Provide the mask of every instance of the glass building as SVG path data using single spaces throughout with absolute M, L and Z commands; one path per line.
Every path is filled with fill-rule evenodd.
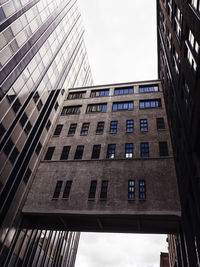
M 61 231 L 36 229 L 22 229 L 20 226 L 22 222 L 21 209 L 37 168 L 39 160 L 56 120 L 62 103 L 65 99 L 67 88 L 74 87 L 92 85 L 92 78 L 83 39 L 84 30 L 82 26 L 80 14 L 75 0 L 0 0 L 0 134 L 0 244 L 0 266 L 74 266 L 79 237 L 79 233 Z

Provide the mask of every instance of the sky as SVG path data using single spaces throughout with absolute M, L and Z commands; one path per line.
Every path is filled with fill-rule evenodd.
M 85 42 L 94 82 L 95 85 L 104 84 L 130 82 L 157 79 L 157 50 L 156 27 L 156 0 L 78 0 L 78 4 L 80 9 L 85 30 Z M 81 235 L 75 267 L 158 267 L 160 260 L 160 252 L 167 251 L 166 235 L 122 234 L 116 234 L 82 233 Z

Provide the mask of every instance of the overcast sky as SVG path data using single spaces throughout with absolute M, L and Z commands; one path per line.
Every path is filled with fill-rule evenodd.
M 79 5 L 85 30 L 85 42 L 94 81 L 94 84 L 102 84 L 117 83 L 137 81 L 157 79 L 157 56 L 156 23 L 156 0 L 78 0 Z M 166 235 L 104 234 L 82 233 L 75 267 L 159 267 L 160 251 L 167 251 Z

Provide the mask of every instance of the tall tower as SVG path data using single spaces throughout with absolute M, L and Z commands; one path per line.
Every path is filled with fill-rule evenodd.
M 200 100 L 200 93 L 199 95 L 200 84 L 200 0 L 194 0 L 182 1 L 178 0 L 157 0 L 157 7 L 158 45 L 158 67 L 159 77 L 163 82 L 163 87 L 164 95 L 171 133 L 174 152 L 181 204 L 182 216 L 180 235 L 177 237 L 169 236 L 169 246 L 171 254 L 170 256 L 171 266 L 200 266 L 200 259 L 200 199 L 200 143 L 199 139 L 200 133 L 200 108 L 199 104 Z
M 28 190 L 32 182 L 32 177 L 36 169 L 42 152 L 58 114 L 59 107 L 64 100 L 66 88 L 70 87 L 92 85 L 91 74 L 83 39 L 84 31 L 81 22 L 80 14 L 75 0 L 36 0 L 32 1 L 24 0 L 2 0 L 0 6 L 0 102 L 0 213 L 0 266 L 52 266 L 73 266 L 78 242 L 79 234 L 61 231 L 44 231 L 36 229 L 21 229 L 21 209 Z

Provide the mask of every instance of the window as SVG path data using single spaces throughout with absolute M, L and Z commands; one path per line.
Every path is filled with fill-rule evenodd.
M 2 123 L 0 123 L 0 139 L 1 139 L 6 131 L 6 129 L 4 127 Z
M 157 128 L 158 130 L 162 129 L 166 129 L 165 128 L 164 118 L 156 118 Z
M 149 143 L 147 142 L 143 143 L 141 143 L 140 146 L 141 153 L 141 157 L 149 157 Z
M 95 145 L 93 146 L 92 157 L 90 158 L 94 159 L 98 159 L 100 155 L 101 145 Z
M 145 200 L 146 198 L 146 184 L 144 180 L 140 180 L 139 183 L 139 199 L 141 200 Z
M 94 199 L 96 194 L 97 182 L 96 180 L 92 180 L 90 186 L 89 194 L 88 198 L 90 199 Z
M 101 103 L 99 104 L 89 104 L 87 107 L 86 113 L 87 111 L 87 113 L 94 112 L 106 112 L 107 108 L 107 104 L 105 103 Z
M 54 108 L 56 112 L 59 106 L 58 102 L 57 101 L 54 107 Z
M 28 168 L 25 174 L 23 179 L 25 183 L 27 183 L 30 177 L 32 172 L 31 172 L 30 168 Z
M 19 153 L 18 149 L 15 147 L 14 148 L 9 158 L 9 160 L 10 160 L 13 165 Z
M 140 119 L 140 131 L 143 132 L 148 131 L 148 124 L 147 119 Z
M 38 112 L 39 111 L 40 111 L 43 105 L 42 101 L 40 99 L 37 105 Z
M 125 158 L 132 158 L 133 156 L 133 144 L 131 143 L 126 143 L 125 146 Z
M 129 94 L 133 94 L 134 92 L 134 91 L 133 87 L 126 87 L 122 88 L 116 88 L 114 91 L 114 95 L 118 95 Z
M 59 136 L 62 130 L 63 126 L 62 124 L 58 124 L 56 127 L 56 128 L 53 135 L 55 136 Z
M 87 135 L 88 133 L 90 123 L 83 123 L 81 131 L 81 135 Z
M 200 1 L 198 0 L 191 0 L 191 3 L 194 8 L 199 12 L 200 12 Z
M 179 8 L 178 8 L 176 4 L 175 5 L 175 13 L 174 28 L 175 32 L 177 37 L 180 42 L 181 39 L 181 29 L 182 15 Z
M 36 148 L 35 152 L 38 156 L 40 152 L 42 147 L 42 144 L 39 142 Z
M 146 86 L 139 86 L 139 93 L 145 93 L 154 92 L 158 92 L 158 85 L 148 85 Z
M 108 96 L 109 94 L 109 89 L 105 89 L 101 90 L 92 90 L 91 93 L 90 97 L 97 97 Z
M 38 99 L 39 99 L 39 95 L 37 91 L 33 97 L 34 102 L 37 103 Z
M 133 110 L 134 107 L 133 102 L 134 101 L 131 101 L 127 102 L 117 102 L 113 103 L 112 110 L 113 111 L 128 110 Z
M 140 109 L 157 108 L 161 107 L 161 99 L 156 99 L 152 100 L 140 100 L 140 101 L 139 105 Z
M 68 97 L 66 98 L 70 100 L 71 99 L 79 99 L 84 98 L 84 97 L 86 93 L 86 91 L 81 91 L 77 92 L 73 92 L 69 93 Z
M 102 121 L 100 122 L 98 122 L 97 125 L 96 134 L 102 134 L 104 130 L 104 122 Z
M 20 109 L 21 105 L 20 101 L 17 99 L 16 99 L 12 106 L 12 110 L 13 109 L 16 114 L 19 109 Z
M 68 133 L 68 135 L 74 135 L 76 131 L 77 125 L 77 123 L 72 123 L 70 126 Z
M 60 181 L 57 181 L 55 189 L 53 196 L 53 199 L 58 199 L 60 194 L 63 182 L 64 181 L 58 180 Z
M 167 142 L 159 142 L 159 150 L 160 156 L 168 156 L 169 155 L 168 152 L 168 147 Z
M 25 114 L 27 113 L 24 113 L 21 118 L 20 121 L 20 123 L 22 127 L 23 128 L 26 123 L 26 122 L 28 119 L 27 115 Z
M 174 47 L 173 48 L 173 66 L 177 75 L 179 75 L 180 61 L 179 55 L 178 54 Z
M 66 182 L 66 183 L 63 194 L 63 198 L 65 199 L 69 198 L 70 190 L 71 190 L 72 182 L 71 180 L 67 181 Z
M 135 199 L 135 181 L 133 180 L 129 180 L 128 183 L 128 199 L 130 200 Z
M 111 121 L 110 124 L 110 133 L 117 133 L 117 127 L 118 121 Z
M 102 182 L 100 195 L 100 199 L 105 200 L 107 197 L 108 181 L 107 180 L 103 180 Z
M 32 127 L 31 123 L 28 121 L 24 130 L 27 135 L 28 135 L 28 134 L 30 131 Z
M 61 154 L 60 160 L 67 160 L 68 158 L 68 157 L 70 150 L 71 147 L 69 146 L 64 146 Z
M 45 156 L 44 160 L 51 160 L 52 157 L 55 149 L 55 147 L 48 147 L 48 149 Z
M 114 157 L 115 159 L 115 152 L 116 144 L 109 144 L 107 150 L 107 158 L 113 159 Z
M 46 130 L 48 131 L 51 126 L 51 121 L 49 119 L 46 125 Z
M 74 156 L 74 159 L 82 159 L 84 148 L 84 146 L 82 145 L 78 145 Z
M 11 138 L 10 137 L 6 144 L 3 150 L 6 155 L 8 156 L 12 149 L 14 145 L 14 144 Z
M 127 120 L 126 123 L 126 132 L 133 132 L 134 128 L 134 121 L 132 120 Z
M 197 62 L 200 49 L 200 47 L 193 34 L 191 30 L 189 29 L 188 28 L 187 41 L 185 42 L 186 46 L 186 56 L 190 65 L 191 69 L 195 72 L 196 72 L 197 66 Z
M 63 107 L 63 109 L 61 113 L 61 115 L 67 115 L 76 114 L 80 114 L 81 108 L 82 106 L 80 105 L 76 105 L 78 106 L 67 106 Z

